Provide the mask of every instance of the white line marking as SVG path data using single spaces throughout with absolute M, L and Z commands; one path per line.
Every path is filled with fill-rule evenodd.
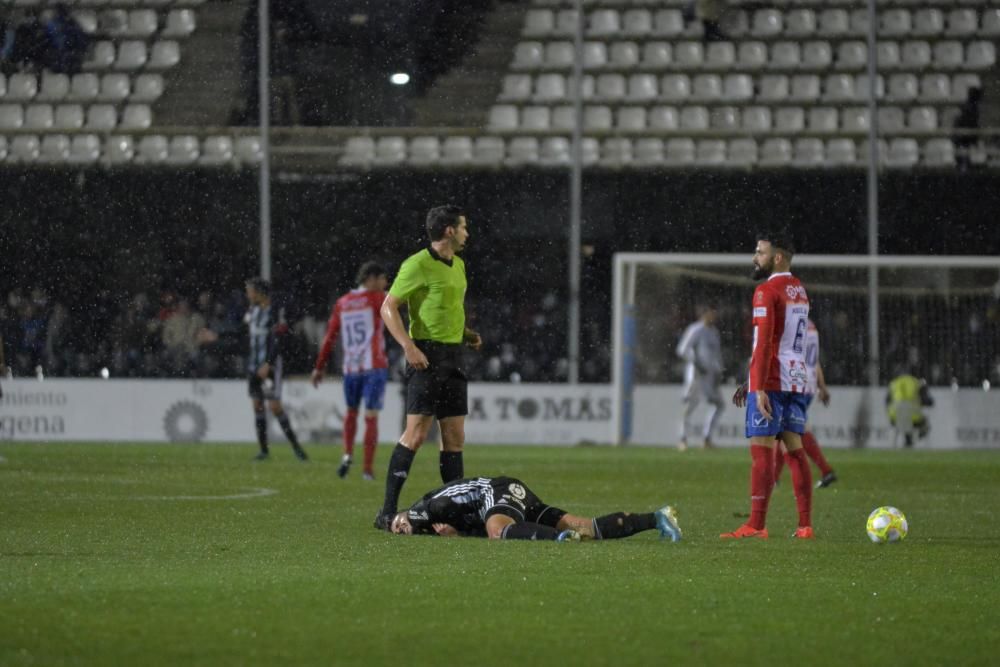
M 278 494 L 278 490 L 266 488 L 249 488 L 245 493 L 241 493 L 225 495 L 203 495 L 199 496 L 191 495 L 161 496 L 134 496 L 133 498 L 139 500 L 227 500 L 246 499 L 270 496 Z

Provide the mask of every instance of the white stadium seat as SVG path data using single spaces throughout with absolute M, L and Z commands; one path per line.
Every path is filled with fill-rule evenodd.
M 780 11 L 775 9 L 759 9 L 753 13 L 753 21 L 751 29 L 751 35 L 755 37 L 774 37 L 782 33 L 783 27 L 782 15 Z
M 654 100 L 658 95 L 656 75 L 640 73 L 630 75 L 628 80 L 627 97 L 628 101 L 647 101 Z
M 113 42 L 106 40 L 101 40 L 94 43 L 87 58 L 83 64 L 84 70 L 102 70 L 110 68 L 113 64 L 115 60 L 115 48 Z
M 879 32 L 880 36 L 895 37 L 908 37 L 912 32 L 912 25 L 911 16 L 909 10 L 896 8 L 883 11 L 880 17 L 880 28 Z
M 583 65 L 585 69 L 594 69 L 605 67 L 608 63 L 608 55 L 607 48 L 604 42 L 597 42 L 589 41 L 584 43 L 583 48 Z M 567 42 L 558 42 L 548 45 L 559 44 L 570 46 L 567 59 L 562 53 L 550 53 L 547 46 L 546 53 L 546 63 L 551 65 L 558 62 L 559 66 L 572 67 L 575 57 L 575 53 L 571 45 Z
M 925 7 L 917 10 L 913 15 L 912 19 L 912 34 L 919 36 L 935 37 L 944 32 L 944 16 L 941 10 L 936 8 L 927 8 Z
M 951 139 L 943 138 L 935 138 L 927 141 L 924 147 L 924 154 L 923 163 L 929 166 L 942 167 L 950 167 L 955 164 L 954 145 Z
M 0 72 L 0 99 L 4 98 L 6 94 L 7 84 L 7 80 L 5 74 L 2 72 Z
M 66 135 L 56 134 L 45 134 L 40 140 L 38 161 L 46 163 L 62 163 L 67 161 L 70 153 L 70 140 Z
M 860 74 L 855 77 L 856 98 L 860 101 L 869 99 L 871 93 L 870 86 L 870 81 L 867 74 Z M 877 75 L 875 80 L 876 94 L 876 99 L 883 99 L 885 96 L 885 78 L 881 75 Z
M 846 41 L 840 43 L 837 48 L 837 66 L 843 69 L 854 70 L 858 70 L 866 68 L 867 64 L 867 46 L 864 42 L 856 41 Z
M 33 104 L 26 107 L 24 117 L 24 128 L 32 130 L 47 130 L 52 128 L 54 121 L 54 114 L 52 106 L 48 104 Z
M 56 107 L 54 117 L 53 128 L 66 130 L 73 129 L 79 129 L 83 127 L 85 117 L 83 107 L 78 104 L 64 104 Z
M 752 99 L 754 95 L 754 89 L 753 80 L 748 74 L 727 74 L 723 81 L 723 97 L 728 101 L 748 101 Z
M 115 38 L 121 38 L 127 36 L 128 30 L 128 12 L 124 9 L 116 8 L 102 10 L 98 16 L 98 27 L 99 31 Z
M 679 36 L 684 33 L 685 27 L 683 17 L 681 11 L 677 9 L 659 9 L 654 16 L 654 33 L 658 35 L 674 37 Z
M 939 102 L 951 100 L 951 91 L 950 80 L 948 76 L 944 74 L 926 74 L 921 77 L 920 86 L 920 100 L 928 102 Z
M 993 37 L 1000 36 L 1000 8 L 995 8 L 982 9 L 982 22 L 980 31 L 980 35 Z
M 978 74 L 969 73 L 958 74 L 953 76 L 951 82 L 951 100 L 958 102 L 964 102 L 967 98 L 969 89 L 974 87 L 978 88 L 982 88 L 982 83 Z
M 779 167 L 788 165 L 791 161 L 792 157 L 792 150 L 790 141 L 785 138 L 767 138 L 760 147 L 758 158 L 758 164 L 767 167 Z
M 839 121 L 839 115 L 836 109 L 829 107 L 820 107 L 811 107 L 808 112 L 808 127 L 810 132 L 832 133 L 838 131 Z
M 755 106 L 744 108 L 742 114 L 742 125 L 743 129 L 753 134 L 770 132 L 772 125 L 772 113 L 769 107 Z
M 676 108 L 671 106 L 654 106 L 650 110 L 647 116 L 647 123 L 651 129 L 662 130 L 675 130 L 679 128 L 679 116 Z
M 992 42 L 982 41 L 975 41 L 968 45 L 966 53 L 965 64 L 968 68 L 975 69 L 987 69 L 993 67 L 996 61 L 996 51 L 995 46 Z
M 133 81 L 133 90 L 129 97 L 130 102 L 151 103 L 162 97 L 164 87 L 164 81 L 162 75 L 155 73 L 143 73 L 135 77 Z
M 533 137 L 516 137 L 508 141 L 507 146 L 507 157 L 504 163 L 511 166 L 516 166 L 538 162 L 539 156 L 539 143 L 537 138 Z
M 631 164 L 632 160 L 632 145 L 631 140 L 621 137 L 610 137 L 603 140 L 601 147 L 600 165 L 610 167 L 619 167 Z
M 530 36 L 545 36 L 551 34 L 554 30 L 554 16 L 552 10 L 546 9 L 529 9 L 525 16 L 525 23 L 523 33 Z
M 162 37 L 174 39 L 188 37 L 194 32 L 196 25 L 195 14 L 193 10 L 189 9 L 171 9 L 167 15 L 166 24 L 161 34 Z
M 694 77 L 692 81 L 692 98 L 701 101 L 717 101 L 722 99 L 722 84 L 721 77 L 716 74 L 699 74 Z
M 559 137 L 545 137 L 542 141 L 539 147 L 538 163 L 543 166 L 550 167 L 564 166 L 569 164 L 571 159 L 570 152 L 571 149 L 569 140 L 565 137 L 557 136 Z
M 849 74 L 830 74 L 825 78 L 823 99 L 832 102 L 847 102 L 855 100 L 856 95 L 855 80 L 853 76 Z
M 626 94 L 626 81 L 623 75 L 615 73 L 616 74 L 602 74 L 597 76 L 595 82 L 595 98 L 608 101 L 617 101 L 623 99 Z M 551 99 L 562 99 L 566 95 L 562 95 Z
M 119 46 L 116 59 L 113 66 L 117 70 L 132 71 L 140 69 L 145 66 L 148 58 L 146 46 L 145 42 L 137 40 L 128 40 L 122 42 Z
M 889 77 L 888 86 L 888 98 L 893 101 L 900 102 L 904 102 L 913 100 L 917 97 L 918 91 L 918 83 L 915 75 L 906 73 L 907 74 L 894 74 Z
M 472 162 L 473 146 L 471 137 L 463 136 L 449 136 L 444 138 L 442 145 L 440 163 L 446 165 L 463 165 Z
M 532 79 L 530 75 L 522 74 L 509 74 L 504 77 L 502 89 L 499 98 L 503 100 L 519 101 L 528 99 L 531 95 L 532 85 Z
M 403 137 L 395 136 L 383 136 L 377 138 L 375 145 L 375 154 L 373 162 L 376 164 L 385 166 L 402 164 L 406 158 L 406 142 Z
M 823 41 L 811 41 L 805 43 L 802 48 L 802 64 L 805 68 L 820 70 L 828 70 L 833 60 L 832 50 L 829 42 Z
M 882 107 L 878 109 L 878 119 L 880 131 L 891 133 L 899 132 L 904 129 L 905 123 L 905 115 L 903 111 L 900 107 Z
M 807 37 L 812 35 L 817 29 L 817 23 L 815 13 L 812 9 L 793 9 L 784 15 L 784 33 L 789 36 L 794 37 Z
M 140 139 L 134 160 L 138 163 L 143 164 L 159 164 L 166 161 L 168 154 L 168 143 L 167 138 L 161 135 L 146 135 Z
M 821 11 L 818 18 L 818 22 L 817 31 L 820 36 L 829 37 L 841 37 L 847 35 L 850 31 L 850 19 L 847 10 L 836 8 L 828 8 Z
M 610 107 L 601 105 L 584 107 L 583 122 L 585 130 L 608 130 L 612 128 L 613 124 L 613 115 Z
M 945 32 L 948 36 L 965 37 L 973 36 L 977 31 L 978 27 L 978 17 L 975 10 L 967 8 L 957 8 L 951 10 L 948 15 L 947 28 Z
M 104 158 L 111 164 L 122 164 L 131 162 L 135 154 L 135 147 L 132 137 L 125 135 L 112 135 L 107 138 L 104 147 Z
M 48 71 L 44 71 L 42 75 L 40 88 L 36 96 L 37 101 L 59 102 L 69 95 L 70 83 L 70 79 L 68 75 L 60 73 L 55 73 Z
M 820 78 L 816 75 L 795 75 L 791 78 L 790 85 L 789 99 L 793 101 L 808 102 L 817 101 L 820 97 Z
M 114 129 L 117 125 L 117 114 L 114 106 L 110 104 L 95 104 L 87 107 L 86 118 L 86 128 L 93 130 L 109 130 Z
M 904 42 L 901 48 L 902 65 L 908 69 L 922 69 L 928 67 L 931 61 L 931 49 L 930 44 L 926 41 L 920 40 L 918 41 L 910 41 Z
M 722 165 L 726 163 L 726 141 L 717 139 L 706 139 L 697 142 L 695 160 L 697 164 L 713 166 Z
M 615 67 L 622 68 L 635 68 L 639 62 L 639 46 L 634 42 L 627 42 L 613 42 L 610 48 L 610 64 Z
M 257 164 L 261 162 L 263 156 L 260 138 L 256 136 L 240 136 L 235 143 L 235 158 L 242 164 Z
M 733 42 L 710 42 L 705 52 L 705 65 L 710 68 L 722 70 L 730 69 L 734 64 L 736 60 L 736 52 Z
M 440 157 L 440 142 L 437 136 L 418 136 L 412 138 L 409 143 L 408 158 L 409 164 L 420 166 L 436 164 Z
M 707 108 L 700 106 L 687 106 L 682 109 L 680 113 L 680 129 L 685 130 L 705 130 L 709 129 L 709 114 Z
M 573 66 L 575 58 L 575 51 L 572 43 L 564 41 L 548 42 L 544 47 L 543 54 L 543 61 L 545 66 L 550 68 L 567 69 Z M 528 60 L 534 61 L 536 55 L 525 53 L 515 57 L 515 63 L 519 60 L 524 61 L 526 65 Z M 592 45 L 596 43 L 588 41 L 587 45 Z M 604 49 L 603 43 L 600 43 L 601 48 Z M 532 64 L 531 67 L 537 67 L 537 65 Z M 540 45 L 540 43 L 531 43 L 536 44 Z M 589 50 L 593 50 L 591 46 Z
M 730 106 L 718 106 L 712 108 L 709 112 L 709 124 L 712 129 L 731 131 L 739 129 L 740 125 L 740 111 L 736 107 Z
M 544 62 L 544 54 L 543 45 L 539 42 L 520 42 L 515 48 L 513 61 L 511 65 L 513 69 L 536 69 L 541 67 Z
M 841 110 L 841 122 L 843 131 L 848 132 L 866 132 L 869 127 L 869 114 L 867 108 L 859 107 L 849 107 Z
M 759 87 L 758 98 L 760 101 L 773 102 L 782 102 L 789 98 L 789 81 L 787 76 L 781 75 L 763 75 L 759 81 Z
M 805 127 L 805 113 L 803 108 L 799 107 L 782 107 L 777 109 L 774 115 L 774 127 L 777 131 L 785 133 L 797 133 L 803 131 Z
M 799 42 L 783 41 L 772 44 L 770 51 L 770 67 L 778 69 L 793 69 L 799 67 L 801 60 L 801 48 Z
M 662 139 L 654 137 L 644 137 L 635 140 L 633 143 L 632 160 L 636 166 L 655 166 L 664 163 L 664 145 Z
M 962 67 L 964 62 L 963 47 L 961 42 L 948 40 L 935 43 L 933 49 L 933 61 L 935 69 L 958 69 Z
M 642 131 L 646 129 L 646 119 L 647 113 L 644 107 L 636 106 L 626 106 L 617 108 L 615 115 L 616 117 L 616 128 L 620 130 L 629 131 Z
M 555 25 L 552 34 L 563 36 L 575 35 L 579 21 L 579 16 L 575 10 L 564 9 L 557 12 L 555 19 Z
M 129 11 L 126 31 L 125 36 L 131 37 L 146 38 L 151 37 L 158 30 L 157 15 L 155 11 L 150 9 L 138 9 Z
M 148 61 L 148 67 L 154 69 L 168 69 L 178 64 L 180 60 L 180 51 L 178 42 L 174 40 L 162 40 L 154 43 Z
M 34 135 L 18 135 L 9 139 L 7 161 L 10 162 L 31 163 L 38 160 L 40 152 L 40 142 L 38 136 Z
M 38 82 L 35 75 L 26 73 L 19 72 L 10 75 L 7 81 L 7 89 L 4 97 L 4 101 L 25 102 L 32 100 L 36 95 L 38 91 Z
M 836 138 L 827 140 L 825 151 L 825 155 L 826 163 L 830 166 L 846 166 L 855 164 L 857 157 L 855 144 L 853 140 L 845 138 Z
M 895 42 L 878 41 L 877 46 L 877 51 L 878 65 L 880 69 L 894 69 L 901 66 L 901 57 L 899 44 Z
M 793 157 L 793 162 L 796 166 L 803 167 L 815 167 L 822 166 L 825 160 L 825 148 L 822 140 L 817 138 L 799 138 L 794 142 Z
M 679 166 L 684 166 L 692 164 L 695 159 L 695 155 L 696 151 L 694 141 L 689 138 L 671 138 L 665 143 L 664 165 Z
M 741 167 L 747 167 L 755 165 L 758 159 L 758 146 L 755 140 L 747 138 L 738 138 L 729 140 L 727 151 L 727 163 L 732 166 Z
M 373 138 L 369 137 L 349 137 L 344 145 L 344 150 L 339 161 L 342 165 L 349 166 L 365 165 L 369 164 L 374 160 L 375 150 L 375 143 Z
M 91 134 L 80 134 L 72 136 L 70 143 L 69 153 L 66 159 L 68 163 L 81 165 L 84 164 L 93 164 L 99 160 L 101 153 L 101 143 L 98 136 Z
M 657 41 L 652 41 L 644 43 L 642 53 L 642 65 L 644 69 L 659 69 L 669 67 L 672 63 L 672 52 L 671 45 L 665 42 Z
M 683 74 L 667 74 L 662 77 L 660 83 L 660 94 L 662 99 L 672 101 L 682 101 L 690 97 L 691 91 L 691 83 L 689 77 Z
M 672 56 L 675 63 L 682 68 L 697 68 L 702 66 L 704 61 L 704 47 L 701 42 L 687 41 L 682 41 L 674 44 Z
M 73 75 L 67 99 L 80 102 L 88 102 L 96 99 L 99 93 L 100 85 L 100 81 L 97 75 L 92 73 L 80 73 Z
M 521 108 L 520 119 L 518 125 L 519 129 L 533 131 L 543 131 L 549 129 L 551 113 L 549 107 L 541 106 L 530 106 Z
M 535 80 L 535 92 L 534 99 L 540 101 L 546 101 L 550 102 L 563 100 L 567 98 L 567 93 L 566 80 L 563 75 L 554 73 L 547 73 L 538 76 Z
M 891 167 L 907 168 L 915 165 L 919 160 L 919 149 L 916 140 L 909 138 L 895 138 L 890 141 L 888 153 L 886 159 L 886 164 Z
M 907 128 L 911 130 L 924 131 L 932 131 L 938 129 L 938 119 L 937 112 L 933 107 L 918 106 L 912 107 L 907 111 Z
M 5 130 L 18 129 L 22 127 L 24 123 L 24 112 L 22 106 L 17 104 L 0 104 L 0 130 Z
M 575 110 L 573 106 L 569 105 L 561 105 L 551 108 L 550 121 L 551 128 L 555 130 L 572 131 L 575 126 Z
M 101 79 L 101 86 L 98 96 L 98 100 L 105 102 L 120 102 L 124 100 L 129 96 L 130 90 L 130 79 L 128 75 L 123 73 L 112 73 L 103 75 Z
M 629 36 L 645 36 L 649 34 L 653 31 L 653 19 L 649 10 L 643 9 L 630 9 L 625 11 L 622 17 L 622 33 Z
M 738 53 L 738 61 L 741 69 L 754 70 L 764 68 L 768 62 L 768 55 L 767 48 L 763 42 L 753 41 L 740 42 Z
M 518 107 L 511 105 L 501 104 L 503 105 L 494 105 L 490 110 L 488 118 L 488 127 L 493 130 L 510 130 L 518 128 Z
M 867 8 L 858 8 L 850 10 L 850 24 L 848 34 L 860 37 L 867 36 L 869 31 L 869 16 Z
M 121 129 L 148 129 L 152 124 L 152 115 L 150 107 L 144 104 L 127 104 L 122 112 L 121 121 L 119 125 Z
M 617 10 L 609 9 L 603 9 L 591 12 L 589 16 L 589 23 L 587 34 L 594 36 L 611 37 L 621 33 L 622 28 L 619 14 Z

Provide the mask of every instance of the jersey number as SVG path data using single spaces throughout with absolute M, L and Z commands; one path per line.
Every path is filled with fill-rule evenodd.
M 805 318 L 800 318 L 797 323 L 795 336 L 792 347 L 795 352 L 802 353 L 803 351 L 803 343 L 807 326 L 807 322 Z
M 359 319 L 349 323 L 345 328 L 344 332 L 346 335 L 348 347 L 353 348 L 364 343 L 367 338 L 366 324 L 363 320 Z

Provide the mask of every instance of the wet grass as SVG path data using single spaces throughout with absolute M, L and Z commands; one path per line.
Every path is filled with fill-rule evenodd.
M 802 544 L 787 538 L 796 524 L 788 475 L 772 501 L 768 542 L 722 543 L 717 534 L 737 527 L 747 509 L 748 457 L 745 450 L 682 453 L 652 449 L 468 447 L 467 473 L 518 476 L 546 501 L 581 514 L 650 510 L 669 502 L 678 506 L 686 541 L 672 545 L 649 533 L 619 542 L 564 544 L 389 536 L 370 525 L 382 495 L 382 482 L 335 478 L 338 450 L 314 447 L 310 464 L 295 462 L 289 450 L 277 448 L 270 463 L 252 464 L 253 446 L 42 444 L 2 443 L 0 470 L 0 665 L 121 664 L 527 665 L 794 664 L 993 664 L 1000 641 L 1000 575 L 996 521 L 1000 495 L 1000 452 L 829 452 L 842 481 L 815 494 L 816 541 Z M 907 513 L 912 532 L 902 545 L 872 546 L 863 531 L 867 513 L 879 504 L 894 504 Z M 403 496 L 409 502 L 437 484 L 437 455 L 429 448 L 419 453 Z M 381 476 L 389 447 L 382 447 L 377 468 Z

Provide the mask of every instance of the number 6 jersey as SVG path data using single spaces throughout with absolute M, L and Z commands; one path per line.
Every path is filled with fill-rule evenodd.
M 809 390 L 805 355 L 809 313 L 809 300 L 805 289 L 799 280 L 789 272 L 773 274 L 755 290 L 753 298 L 753 349 L 750 366 L 749 391 L 782 391 L 796 393 L 805 393 Z

